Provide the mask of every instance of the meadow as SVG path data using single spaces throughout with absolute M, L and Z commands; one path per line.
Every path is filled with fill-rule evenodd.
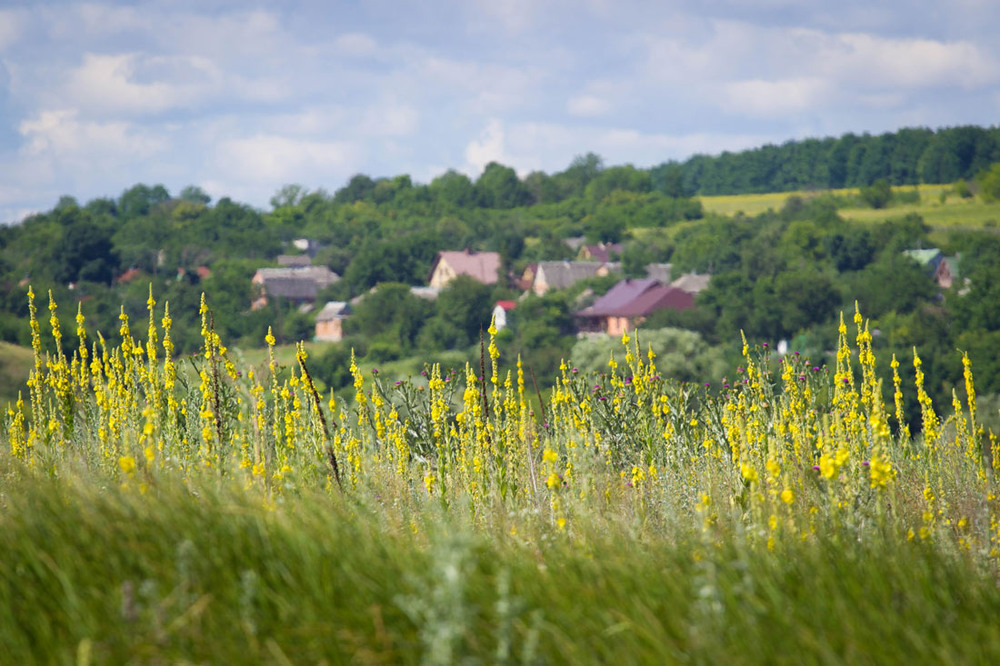
M 964 198 L 955 193 L 955 185 L 932 185 L 923 184 L 916 186 L 905 186 L 894 188 L 897 193 L 903 193 L 903 201 L 893 202 L 886 208 L 876 209 L 863 205 L 858 199 L 859 190 L 855 188 L 829 190 L 814 192 L 795 192 L 708 196 L 699 197 L 706 212 L 729 216 L 742 213 L 748 216 L 754 216 L 771 210 L 780 211 L 789 197 L 796 196 L 806 198 L 824 195 L 829 195 L 841 201 L 837 214 L 848 220 L 878 223 L 890 218 L 914 214 L 920 215 L 928 225 L 935 229 L 961 229 L 965 230 L 997 227 L 1000 222 L 1000 202 L 985 202 L 978 198 Z M 910 200 L 915 192 L 918 200 Z
M 955 353 L 965 377 L 948 412 L 937 414 L 924 389 L 919 354 L 894 360 L 892 377 L 878 377 L 868 324 L 858 311 L 840 322 L 838 349 L 829 364 L 744 344 L 742 361 L 722 387 L 681 384 L 661 375 L 639 332 L 624 336 L 604 372 L 585 374 L 568 362 L 538 391 L 519 361 L 503 366 L 491 326 L 477 364 L 454 368 L 428 364 L 410 379 L 386 380 L 379 369 L 350 364 L 355 383 L 347 396 L 319 391 L 310 376 L 308 348 L 299 346 L 293 366 L 281 370 L 270 334 L 264 366 L 236 359 L 213 329 L 208 303 L 201 305 L 203 349 L 196 357 L 174 358 L 169 310 L 149 295 L 147 321 L 120 320 L 122 344 L 114 348 L 89 336 L 85 313 L 63 318 L 50 298 L 47 318 L 31 307 L 33 354 L 27 393 L 7 409 L 0 442 L 0 641 L 12 663 L 608 663 L 885 663 L 994 663 L 1000 655 L 998 564 L 1000 560 L 1000 513 L 995 490 L 1000 453 L 977 413 L 973 359 Z M 921 433 L 911 435 L 901 417 L 904 392 L 914 392 L 921 405 Z M 74 321 L 80 347 L 63 348 L 66 320 Z M 903 362 L 915 367 L 915 385 L 903 386 L 897 370 Z M 893 385 L 894 402 L 883 403 L 881 383 Z

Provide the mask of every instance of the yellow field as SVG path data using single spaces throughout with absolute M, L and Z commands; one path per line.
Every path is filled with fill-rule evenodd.
M 975 228 L 1000 224 L 1000 202 L 984 203 L 978 199 L 963 199 L 953 193 L 953 185 L 919 185 L 918 189 L 921 199 L 920 203 L 910 204 L 897 204 L 878 210 L 865 207 L 851 207 L 840 209 L 839 214 L 847 219 L 871 222 L 881 222 L 888 218 L 914 213 L 921 215 L 929 226 L 936 227 L 956 227 Z M 724 215 L 734 215 L 740 212 L 752 216 L 771 210 L 779 211 L 790 196 L 807 198 L 828 194 L 839 196 L 853 196 L 858 194 L 857 188 L 816 192 L 791 192 L 700 197 L 706 212 Z M 939 198 L 942 192 L 949 194 L 943 204 Z M 902 192 L 911 191 L 911 187 L 895 188 Z

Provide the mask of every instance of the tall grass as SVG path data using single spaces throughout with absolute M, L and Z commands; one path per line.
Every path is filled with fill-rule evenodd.
M 941 416 L 924 393 L 916 350 L 917 383 L 909 390 L 894 377 L 878 378 L 866 321 L 856 313 L 851 336 L 842 322 L 835 366 L 827 368 L 792 355 L 780 360 L 744 345 L 744 363 L 720 394 L 668 380 L 635 334 L 627 337 L 605 373 L 584 375 L 565 363 L 546 403 L 533 411 L 527 395 L 535 390 L 520 367 L 501 374 L 492 333 L 477 367 L 448 370 L 434 365 L 420 381 L 387 382 L 352 363 L 354 400 L 319 395 L 310 379 L 306 350 L 298 350 L 298 371 L 279 373 L 272 356 L 264 373 L 237 369 L 202 303 L 204 348 L 186 371 L 172 355 L 169 318 L 150 294 L 145 340 L 135 338 L 123 314 L 121 347 L 87 343 L 86 320 L 77 318 L 80 349 L 63 350 L 57 307 L 51 302 L 47 345 L 33 315 L 35 358 L 27 396 L 6 412 L 0 488 L 0 640 L 18 662 L 187 661 L 445 663 L 473 660 L 487 663 L 897 661 L 904 653 L 919 661 L 988 662 L 1000 654 L 997 509 L 993 436 L 979 426 L 971 361 L 965 357 L 966 389 Z M 922 435 L 912 438 L 898 419 L 903 391 L 914 390 L 923 408 Z M 895 382 L 896 404 L 882 404 L 881 381 Z

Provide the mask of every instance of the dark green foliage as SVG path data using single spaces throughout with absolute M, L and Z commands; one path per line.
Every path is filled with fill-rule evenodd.
M 871 186 L 864 186 L 860 188 L 860 197 L 865 204 L 875 209 L 881 209 L 886 207 L 892 199 L 892 190 L 887 178 L 878 178 Z
M 422 326 L 432 312 L 428 302 L 413 295 L 408 285 L 397 283 L 384 283 L 367 295 L 354 308 L 352 316 L 345 321 L 345 332 L 349 334 L 362 334 L 371 338 L 394 344 L 403 354 L 411 351 Z
M 1000 160 L 1000 127 L 984 128 L 966 126 L 933 131 L 921 128 L 909 128 L 877 136 L 846 134 L 839 138 L 813 139 L 788 142 L 780 146 L 771 145 L 738 153 L 725 153 L 713 157 L 702 155 L 695 156 L 680 164 L 667 163 L 651 170 L 654 180 L 663 179 L 668 167 L 678 166 L 681 173 L 670 176 L 669 183 L 680 182 L 682 193 L 708 195 L 838 188 L 867 186 L 884 177 L 891 186 L 925 183 L 950 183 L 962 178 L 970 180 L 981 170 Z

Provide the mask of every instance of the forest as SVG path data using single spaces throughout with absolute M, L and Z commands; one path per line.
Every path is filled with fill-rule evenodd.
M 332 193 L 289 184 L 273 195 L 267 211 L 224 198 L 214 201 L 196 185 L 172 195 L 163 185 L 136 184 L 117 196 L 82 203 L 66 195 L 49 211 L 0 229 L 0 341 L 29 345 L 27 290 L 54 295 L 68 321 L 78 306 L 109 343 L 118 343 L 119 306 L 136 322 L 144 319 L 150 286 L 159 302 L 170 302 L 177 353 L 194 353 L 201 343 L 198 302 L 204 292 L 212 305 L 214 327 L 231 343 L 244 349 L 261 348 L 270 328 L 280 344 L 312 338 L 313 316 L 277 299 L 253 311 L 251 278 L 257 269 L 294 250 L 294 239 L 309 239 L 317 249 L 312 263 L 325 265 L 343 278 L 323 291 L 316 300 L 347 300 L 364 295 L 345 324 L 347 338 L 314 354 L 316 378 L 337 390 L 350 385 L 350 352 L 374 364 L 458 350 L 478 359 L 480 334 L 496 301 L 521 297 L 513 282 L 529 263 L 575 257 L 566 238 L 620 243 L 623 274 L 639 278 L 648 263 L 672 263 L 674 274 L 691 271 L 713 275 L 695 310 L 654 314 L 645 328 L 680 330 L 714 359 L 682 379 L 720 383 L 738 362 L 739 330 L 754 342 L 790 341 L 791 348 L 821 359 L 835 348 L 836 317 L 859 308 L 872 321 L 883 374 L 894 353 L 911 375 L 912 348 L 919 347 L 930 396 L 945 405 L 962 377 L 955 350 L 967 351 L 980 368 L 979 386 L 987 401 L 1000 394 L 1000 292 L 1000 240 L 994 223 L 976 228 L 931 228 L 918 214 L 895 214 L 895 206 L 921 200 L 916 184 L 950 184 L 943 197 L 990 202 L 1000 196 L 1000 129 L 962 127 L 798 141 L 712 157 L 699 156 L 646 169 L 607 165 L 594 153 L 579 156 L 563 172 L 519 175 L 511 167 L 491 162 L 476 180 L 452 170 L 423 185 L 406 176 L 376 177 L 360 174 Z M 539 377 L 550 377 L 578 345 L 574 316 L 587 294 L 602 294 L 615 280 L 597 277 L 570 290 L 522 298 L 502 336 L 506 364 L 520 354 Z M 425 284 L 437 251 L 466 248 L 500 252 L 505 278 L 493 287 L 459 279 L 432 302 L 416 298 L 407 287 Z M 752 216 L 707 214 L 699 197 L 717 194 L 796 191 L 780 208 Z M 924 247 L 960 256 L 962 281 L 944 292 L 902 251 Z M 879 223 L 850 221 L 841 211 L 853 205 L 885 210 Z M 914 398 L 906 409 L 913 421 L 919 412 Z M 76 345 L 72 330 L 66 330 L 66 346 Z

